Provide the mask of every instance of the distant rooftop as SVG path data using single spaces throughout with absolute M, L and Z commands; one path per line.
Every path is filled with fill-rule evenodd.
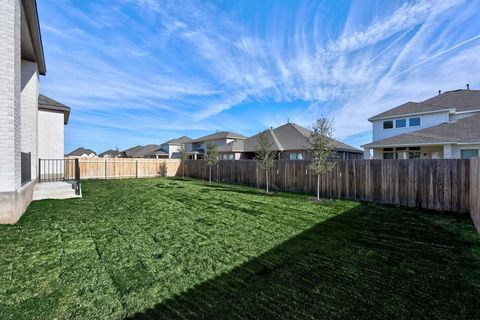
M 76 156 L 78 157 L 84 154 L 91 155 L 89 154 L 93 154 L 92 153 L 96 155 L 96 152 L 92 150 L 87 148 L 80 147 L 67 154 L 67 156 Z
M 267 137 L 278 151 L 283 151 L 304 150 L 309 148 L 310 144 L 308 139 L 312 133 L 312 131 L 294 123 L 288 123 L 276 128 L 271 128 L 266 130 L 251 137 L 249 137 L 242 141 L 235 141 L 222 146 L 218 147 L 218 152 L 255 152 L 257 147 L 259 136 L 264 133 L 267 134 Z M 362 151 L 358 149 L 334 139 L 332 139 L 331 144 L 332 149 L 339 151 L 356 152 L 361 153 Z
M 243 135 L 237 133 L 225 131 L 222 131 L 200 137 L 190 141 L 196 143 L 194 142 L 208 141 L 220 139 L 245 139 L 247 138 Z
M 408 102 L 376 115 L 367 120 L 371 121 L 387 118 L 421 113 L 448 110 L 452 109 L 457 112 L 476 110 L 480 110 L 480 90 L 473 90 L 460 89 L 456 90 L 445 92 L 421 102 Z

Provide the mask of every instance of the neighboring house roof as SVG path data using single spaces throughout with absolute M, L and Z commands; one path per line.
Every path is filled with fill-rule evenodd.
M 139 145 L 137 145 L 137 146 L 126 149 L 122 151 L 122 154 L 127 157 L 134 157 L 134 154 L 138 151 L 144 147 L 145 146 Z
M 64 113 L 64 122 L 65 126 L 68 122 L 70 113 L 70 107 L 67 106 L 42 94 L 40 94 L 38 100 L 38 109 L 41 110 L 53 111 L 62 112 Z
M 215 140 L 220 139 L 246 139 L 246 137 L 240 134 L 232 132 L 223 131 L 219 132 L 218 132 L 195 139 L 189 142 L 195 143 L 198 142 Z
M 187 136 L 182 136 L 179 138 L 177 138 L 169 140 L 168 141 L 163 143 L 164 144 L 170 144 L 181 145 L 187 143 L 192 142 L 193 139 Z
M 77 157 L 81 156 L 85 154 L 87 155 L 94 154 L 96 155 L 96 152 L 90 149 L 85 148 L 81 147 L 78 148 L 67 154 L 67 156 L 71 156 L 73 157 L 77 156 Z
M 480 114 L 477 115 L 438 125 L 413 132 L 402 134 L 370 143 L 362 146 L 369 148 L 394 146 L 413 145 L 434 144 L 457 143 L 461 144 L 466 143 L 480 143 Z
M 39 74 L 42 75 L 46 75 L 46 67 L 41 34 L 39 21 L 36 0 L 22 0 L 22 12 L 21 14 L 22 18 L 21 39 L 30 40 L 26 42 L 22 41 L 22 58 L 27 60 L 36 62 Z
M 468 90 L 460 89 L 458 90 L 448 91 L 419 103 L 415 102 L 408 102 L 396 107 L 376 115 L 368 119 L 370 121 L 378 120 L 391 117 L 404 116 L 422 113 L 427 113 L 445 111 L 461 112 L 475 110 L 480 110 L 480 90 Z
M 160 148 L 158 148 L 154 150 L 146 154 L 145 153 L 145 157 L 158 156 L 169 156 L 169 154 L 162 149 Z
M 156 150 L 160 149 L 160 145 L 154 144 L 149 144 L 138 149 L 133 153 L 132 157 L 137 158 L 142 158 L 146 156 L 148 154 Z
M 105 151 L 97 155 L 100 157 L 104 157 L 109 156 L 114 157 L 118 157 L 122 156 L 122 152 L 117 150 L 110 149 L 110 150 Z
M 448 91 L 424 101 L 426 103 L 440 106 L 447 107 L 455 108 L 455 112 L 459 112 L 475 110 L 480 110 L 480 90 L 470 90 L 460 89 L 458 90 Z
M 293 123 L 288 123 L 276 128 L 272 128 L 248 138 L 243 141 L 234 141 L 222 146 L 218 147 L 218 152 L 255 152 L 258 144 L 258 140 L 261 134 L 266 133 L 268 138 L 271 142 L 277 151 L 284 151 L 303 150 L 308 149 L 310 144 L 308 140 L 313 131 Z M 349 152 L 362 153 L 362 151 L 339 141 L 332 139 L 331 145 L 333 150 L 340 151 L 345 151 Z

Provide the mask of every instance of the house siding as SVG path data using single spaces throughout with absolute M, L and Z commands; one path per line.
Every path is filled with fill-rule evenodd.
M 373 131 L 373 141 L 376 141 L 395 136 L 405 133 L 409 133 L 444 123 L 449 121 L 449 112 L 438 112 L 440 113 L 425 114 L 421 115 L 421 126 L 401 128 L 383 129 L 383 122 L 385 121 L 413 117 L 415 116 L 411 116 L 405 117 L 399 116 L 386 119 L 378 120 L 373 121 L 372 125 Z
M 21 85 L 22 89 L 21 94 L 21 148 L 22 152 L 30 152 L 32 161 L 31 168 L 31 176 L 33 180 L 37 175 L 37 164 L 35 160 L 38 156 L 38 104 L 39 88 L 37 64 L 30 61 L 22 60 L 21 63 Z
M 39 146 L 38 149 L 38 157 L 42 159 L 63 159 L 64 155 L 64 112 L 58 112 L 39 110 L 38 115 L 38 142 Z

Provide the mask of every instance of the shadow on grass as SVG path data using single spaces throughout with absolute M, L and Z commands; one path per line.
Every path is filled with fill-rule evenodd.
M 466 255 L 463 242 L 452 233 L 415 214 L 392 208 L 374 208 L 368 205 L 360 205 L 355 208 L 316 225 L 265 253 L 222 275 L 200 284 L 173 298 L 162 302 L 143 312 L 134 314 L 130 319 L 329 319 L 371 318 L 376 319 L 392 318 L 397 319 L 426 318 L 446 319 L 461 318 L 476 319 L 480 314 L 480 288 L 471 283 L 467 274 L 472 266 L 465 267 Z M 469 260 L 478 268 L 478 261 Z

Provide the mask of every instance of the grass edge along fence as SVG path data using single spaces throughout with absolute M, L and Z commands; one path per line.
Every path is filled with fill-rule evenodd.
M 470 211 L 470 160 L 447 159 L 443 160 L 363 160 L 337 160 L 333 170 L 320 176 L 320 192 L 321 196 L 396 205 L 404 207 L 417 208 L 466 214 Z M 316 194 L 316 175 L 308 168 L 308 161 L 302 160 L 276 160 L 269 173 L 272 191 L 296 192 L 310 194 Z M 265 176 L 254 160 L 220 160 L 218 165 L 212 168 L 212 180 L 220 182 L 245 185 L 263 188 L 265 183 Z M 208 168 L 205 162 L 201 160 L 187 160 L 186 165 L 186 176 L 203 179 L 207 177 Z M 472 192 L 480 193 L 478 188 Z
M 79 161 L 81 179 L 113 179 L 136 178 L 167 176 L 175 176 L 179 170 L 181 161 L 177 159 L 156 159 L 134 158 L 109 158 L 105 159 L 99 158 L 82 158 Z

